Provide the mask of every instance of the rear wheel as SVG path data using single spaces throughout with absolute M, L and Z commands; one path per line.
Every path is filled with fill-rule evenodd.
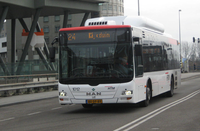
M 93 104 L 83 104 L 81 105 L 85 108 L 92 108 L 93 106 Z

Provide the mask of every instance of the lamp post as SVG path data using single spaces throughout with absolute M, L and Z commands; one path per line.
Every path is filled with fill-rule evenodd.
M 138 16 L 140 16 L 140 7 L 139 0 L 138 1 Z
M 179 36 L 180 48 L 180 62 L 182 62 L 181 55 L 181 27 L 180 18 L 180 14 L 181 10 L 179 10 Z

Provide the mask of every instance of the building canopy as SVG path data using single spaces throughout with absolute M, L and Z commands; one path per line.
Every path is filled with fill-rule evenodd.
M 35 14 L 36 9 L 41 8 L 42 8 L 42 10 L 40 14 L 40 16 L 46 16 L 59 15 L 63 15 L 64 13 L 64 11 L 68 11 L 72 14 L 80 13 L 93 12 L 98 12 L 99 10 L 99 3 L 103 3 L 109 1 L 107 0 L 0 0 L 0 12 L 2 12 L 5 7 L 9 7 L 6 17 L 6 19 L 10 19 L 25 18 L 30 17 Z

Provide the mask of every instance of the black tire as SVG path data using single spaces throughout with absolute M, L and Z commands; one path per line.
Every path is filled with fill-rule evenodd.
M 172 97 L 174 94 L 174 79 L 175 78 L 171 77 L 170 89 L 171 90 L 167 92 L 166 95 L 168 97 Z
M 83 104 L 81 105 L 85 108 L 92 108 L 93 106 L 93 104 Z
M 152 92 L 151 94 L 151 88 L 150 90 L 149 86 L 147 86 L 146 91 L 146 100 L 142 101 L 140 104 L 141 107 L 147 107 L 148 106 L 150 102 L 151 96 Z

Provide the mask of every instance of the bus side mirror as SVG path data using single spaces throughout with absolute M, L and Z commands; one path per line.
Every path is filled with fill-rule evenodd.
M 133 42 L 136 42 L 140 40 L 138 37 L 134 37 L 133 40 Z
M 49 47 L 50 57 L 50 62 L 55 62 L 55 47 Z
M 53 47 L 54 44 L 59 42 L 59 41 L 58 37 L 55 37 L 51 44 L 52 44 L 52 47 L 49 47 L 50 57 L 50 62 L 55 62 L 55 47 Z
M 59 41 L 58 37 L 55 37 L 51 44 L 53 45 L 58 42 L 59 42 Z

